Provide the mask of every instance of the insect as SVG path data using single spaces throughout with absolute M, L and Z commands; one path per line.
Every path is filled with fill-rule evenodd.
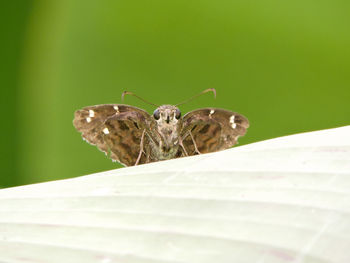
M 98 148 L 112 159 L 126 166 L 131 166 L 163 160 L 218 151 L 229 148 L 236 144 L 239 136 L 243 136 L 249 126 L 249 121 L 242 115 L 231 111 L 218 108 L 205 108 L 194 110 L 182 116 L 178 106 L 204 93 L 211 91 L 216 96 L 216 89 L 207 89 L 186 101 L 176 105 L 157 105 L 149 103 L 157 107 L 152 115 L 141 109 L 129 105 L 119 104 L 105 104 L 93 106 L 89 106 L 75 112 L 75 117 L 73 123 L 76 129 L 81 132 L 84 140 Z M 147 101 L 130 92 L 123 92 L 122 100 L 126 94 L 132 95 L 148 103 Z

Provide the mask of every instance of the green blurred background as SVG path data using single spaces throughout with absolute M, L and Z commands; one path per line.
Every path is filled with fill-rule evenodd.
M 288 134 L 342 126 L 350 124 L 350 14 L 350 2 L 345 0 L 291 1 L 270 0 L 254 1 L 241 0 L 237 1 L 186 0 L 170 1 L 157 0 L 145 1 L 94 1 L 70 0 L 44 1 L 8 1 L 1 6 L 1 73 L 2 87 L 1 100 L 2 134 L 0 187 L 4 187 L 78 176 L 120 167 L 105 157 L 103 153 L 83 141 L 72 125 L 74 111 L 85 106 L 106 103 L 119 103 L 122 91 L 129 90 L 156 104 L 175 104 L 207 88 L 217 88 L 217 100 L 213 99 L 211 94 L 207 94 L 181 107 L 183 113 L 199 107 L 212 106 L 225 108 L 242 113 L 249 118 L 251 125 L 246 136 L 240 139 L 240 145 Z M 153 112 L 153 107 L 128 96 L 125 102 Z

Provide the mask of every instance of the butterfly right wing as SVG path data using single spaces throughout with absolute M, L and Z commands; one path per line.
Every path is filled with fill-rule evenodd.
M 96 146 L 113 160 L 121 163 L 127 166 L 134 166 L 140 153 L 141 138 L 144 130 L 147 130 L 153 120 L 147 112 L 141 109 L 127 105 L 119 104 L 105 104 L 103 105 L 89 106 L 75 112 L 75 117 L 73 123 L 76 129 L 81 132 L 84 140 L 91 144 Z M 143 153 L 138 164 L 145 163 L 148 161 L 145 155 Z M 143 138 L 147 139 L 147 135 Z
M 183 128 L 182 132 L 183 140 L 183 144 L 190 156 L 199 153 L 208 153 L 223 150 L 231 147 L 236 144 L 239 136 L 243 136 L 249 126 L 249 122 L 247 118 L 238 113 L 227 110 L 216 108 L 205 108 L 188 112 L 183 118 Z

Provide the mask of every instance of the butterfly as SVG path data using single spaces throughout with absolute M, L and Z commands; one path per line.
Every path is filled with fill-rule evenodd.
M 76 129 L 81 133 L 84 140 L 98 148 L 112 159 L 126 166 L 131 166 L 182 157 L 219 151 L 229 148 L 236 144 L 239 136 L 244 136 L 250 123 L 247 118 L 238 113 L 218 108 L 205 108 L 193 110 L 182 117 L 180 109 L 176 106 L 180 105 L 160 105 L 151 115 L 144 110 L 133 106 L 122 104 L 105 104 L 86 107 L 76 111 L 73 123 Z M 215 89 L 207 89 L 192 98 L 211 91 L 216 95 Z M 127 94 L 133 95 L 146 102 L 148 102 L 130 92 L 124 92 L 122 98 Z

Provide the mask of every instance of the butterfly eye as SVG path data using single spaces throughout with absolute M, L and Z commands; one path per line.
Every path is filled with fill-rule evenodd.
M 175 119 L 176 117 L 176 119 L 180 119 L 181 115 L 181 111 L 178 109 L 176 109 Z
M 160 113 L 158 109 L 156 109 L 153 114 L 153 117 L 157 120 L 161 119 L 160 118 Z

